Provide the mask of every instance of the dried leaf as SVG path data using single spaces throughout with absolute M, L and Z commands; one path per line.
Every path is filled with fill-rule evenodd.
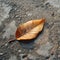
M 19 26 L 16 31 L 16 39 L 19 40 L 30 40 L 36 38 L 36 37 L 38 34 L 38 33 L 42 31 L 44 25 L 45 19 L 39 19 L 37 20 L 32 20 L 20 25 Z

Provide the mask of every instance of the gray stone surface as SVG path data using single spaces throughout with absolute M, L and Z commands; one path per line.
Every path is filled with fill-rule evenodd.
M 0 2 L 0 27 L 2 25 L 2 21 L 3 21 L 7 18 L 9 17 L 9 13 L 12 8 L 10 8 L 12 7 L 7 4 L 3 3 Z
M 16 56 L 12 56 L 8 59 L 11 60 L 17 60 L 17 57 Z
M 60 8 L 60 0 L 54 0 L 50 1 L 52 0 L 47 0 L 47 3 L 49 3 L 53 6 L 57 8 Z
M 0 0 L 0 60 L 22 60 L 20 59 L 25 60 L 30 60 L 28 59 L 35 60 L 58 60 L 56 59 L 60 60 L 60 0 Z M 9 39 L 14 39 L 15 37 L 15 33 L 16 29 L 18 26 L 18 25 L 33 19 L 39 19 L 42 18 L 46 18 L 46 24 L 45 22 L 44 28 L 43 30 L 35 40 L 30 42 L 31 43 L 25 43 L 17 41 L 11 42 L 13 43 L 8 44 Z M 23 54 L 22 58 L 21 55 L 21 54 Z M 25 54 L 27 55 L 24 55 Z
M 50 43 L 48 42 L 45 44 L 41 45 L 39 49 L 36 51 L 38 54 L 46 57 L 47 56 L 49 56 L 49 51 L 52 47 Z
M 3 38 L 5 38 L 6 36 L 7 39 L 10 38 L 10 35 L 15 35 L 16 30 L 17 28 L 15 24 L 15 21 L 13 21 L 7 25 L 3 31 L 5 31 L 4 35 L 3 33 Z

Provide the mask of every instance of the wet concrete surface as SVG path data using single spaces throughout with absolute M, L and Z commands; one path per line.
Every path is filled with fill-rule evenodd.
M 58 0 L 0 0 L 0 60 L 60 60 L 60 36 L 59 38 L 60 34 L 60 1 Z M 42 18 L 46 18 L 46 23 L 45 23 L 43 31 L 39 35 L 36 39 L 33 40 L 35 41 L 31 41 L 27 43 L 23 42 L 15 41 L 9 44 L 7 44 L 9 40 L 10 39 L 14 39 L 15 37 L 15 33 L 16 29 L 18 26 L 18 25 L 33 19 L 39 19 Z

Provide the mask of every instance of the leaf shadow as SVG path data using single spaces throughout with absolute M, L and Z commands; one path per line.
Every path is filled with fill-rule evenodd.
M 35 47 L 35 39 L 36 41 L 40 34 L 41 35 L 43 33 L 43 29 L 36 37 L 36 38 L 29 40 L 20 40 L 19 42 L 22 48 L 27 49 L 34 49 Z

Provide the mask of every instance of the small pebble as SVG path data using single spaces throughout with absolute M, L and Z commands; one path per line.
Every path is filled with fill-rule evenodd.
M 18 20 L 22 19 L 20 18 L 19 16 Z
M 53 16 L 54 16 L 54 12 L 50 15 Z
M 16 8 L 13 10 L 17 10 L 17 8 Z
M 19 54 L 19 56 L 23 56 L 25 54 Z
M 28 57 L 27 56 L 27 55 L 23 55 L 22 58 Z
M 14 16 L 17 18 L 20 16 L 18 15 Z
M 6 43 L 5 46 L 8 46 L 8 43 Z
M 19 55 L 21 59 L 22 60 L 27 60 L 24 58 L 27 58 L 27 55 L 25 54 L 19 54 Z
M 33 54 L 28 54 L 28 58 L 32 60 L 33 59 L 35 59 L 35 56 L 31 55 Z
M 31 16 L 32 14 L 33 13 L 28 13 L 28 16 Z
M 18 52 L 21 52 L 21 50 L 18 50 Z
M 27 60 L 27 58 L 22 59 L 25 60 Z
M 3 55 L 3 53 L 0 53 L 0 55 Z
M 46 59 L 49 59 L 50 57 L 51 56 L 47 56 Z
M 28 12 L 25 13 L 29 16 L 32 16 L 32 13 Z
M 20 10 L 17 10 L 18 13 Z

